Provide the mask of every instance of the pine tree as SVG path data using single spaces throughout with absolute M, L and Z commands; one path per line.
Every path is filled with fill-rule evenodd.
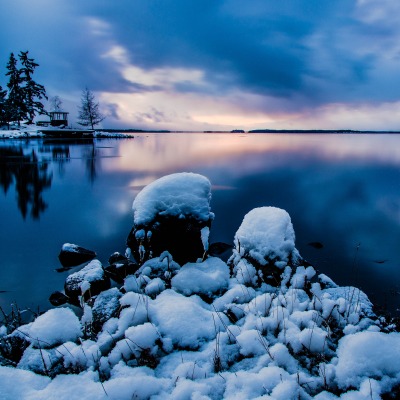
M 7 118 L 8 111 L 6 95 L 7 95 L 7 91 L 5 90 L 0 86 L 0 126 L 5 124 L 8 123 Z
M 7 71 L 6 76 L 9 76 L 9 82 L 7 83 L 8 91 L 8 98 L 6 104 L 8 116 L 8 121 L 18 121 L 18 125 L 20 125 L 20 121 L 23 120 L 26 115 L 26 112 L 24 104 L 24 95 L 21 84 L 22 83 L 21 74 L 20 70 L 17 67 L 17 61 L 13 53 L 11 53 L 7 66 Z
M 99 108 L 99 103 L 95 101 L 95 97 L 93 93 L 87 88 L 82 91 L 81 100 L 81 104 L 78 108 L 79 113 L 77 118 L 79 119 L 78 123 L 83 126 L 89 126 L 93 129 L 95 125 L 96 125 L 105 119 L 104 115 L 100 113 Z
M 39 64 L 36 63 L 33 58 L 28 58 L 28 51 L 25 52 L 21 51 L 19 55 L 20 60 L 22 65 L 20 72 L 21 81 L 24 85 L 22 88 L 23 96 L 24 110 L 28 119 L 28 123 L 31 124 L 32 123 L 36 113 L 40 114 L 46 114 L 44 107 L 44 105 L 39 101 L 44 98 L 47 99 L 46 92 L 44 86 L 35 82 L 32 78 L 34 71 Z

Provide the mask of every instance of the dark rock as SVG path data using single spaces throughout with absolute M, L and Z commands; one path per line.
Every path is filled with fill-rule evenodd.
M 85 300 L 100 293 L 105 290 L 109 289 L 111 285 L 110 278 L 105 274 L 100 262 L 99 260 L 94 260 L 79 271 L 72 274 L 67 277 L 64 285 L 65 293 L 69 298 L 69 303 L 76 304 L 78 301 L 78 297 L 83 295 Z
M 232 251 L 234 246 L 226 243 L 220 242 L 217 242 L 213 243 L 209 246 L 208 253 L 210 256 L 217 257 L 221 258 L 223 261 L 227 261 L 232 254 Z
M 163 251 L 168 251 L 176 262 L 181 265 L 190 262 L 194 262 L 199 258 L 203 258 L 208 246 L 208 234 L 214 215 L 210 210 L 211 184 L 207 178 L 198 174 L 188 173 L 178 173 L 162 177 L 148 185 L 137 195 L 133 204 L 134 220 L 134 225 L 127 239 L 127 244 L 136 260 L 141 264 L 150 258 L 159 256 Z
M 11 365 L 15 366 L 20 360 L 25 350 L 30 344 L 28 338 L 17 332 L 13 332 L 13 333 L 4 337 L 0 341 L 0 356 L 7 362 Z
M 311 242 L 309 243 L 308 244 L 308 245 L 316 249 L 321 249 L 325 246 L 320 242 Z
M 56 291 L 52 293 L 49 298 L 50 303 L 54 306 L 59 306 L 64 304 L 68 302 L 69 298 L 64 294 L 62 292 Z
M 138 264 L 127 259 L 122 259 L 114 263 L 105 268 L 105 271 L 108 276 L 116 282 L 122 284 L 125 278 L 129 275 L 133 275 L 139 268 Z
M 123 294 L 116 288 L 112 288 L 99 294 L 96 298 L 93 305 L 92 310 L 93 319 L 92 324 L 92 328 L 94 333 L 99 333 L 104 323 L 111 318 L 117 316 L 120 306 L 119 300 Z
M 183 265 L 188 262 L 195 262 L 198 258 L 202 258 L 205 252 L 201 238 L 201 229 L 212 224 L 207 224 L 200 222 L 188 217 L 183 219 L 170 217 L 157 216 L 151 225 L 147 226 L 145 232 L 145 239 L 137 239 L 136 233 L 141 229 L 133 228 L 130 233 L 127 240 L 127 244 L 133 253 L 134 258 L 143 262 L 152 257 L 159 256 L 162 252 L 167 251 L 173 256 L 173 258 L 178 264 Z M 152 232 L 150 238 L 148 232 Z
M 123 255 L 118 252 L 114 252 L 109 258 L 109 260 L 108 260 L 110 265 L 117 263 L 126 262 L 130 261 L 129 260 L 126 256 Z
M 92 251 L 76 245 L 74 244 L 65 243 L 62 247 L 58 257 L 63 267 L 67 267 L 76 266 L 93 259 L 96 257 L 96 253 Z

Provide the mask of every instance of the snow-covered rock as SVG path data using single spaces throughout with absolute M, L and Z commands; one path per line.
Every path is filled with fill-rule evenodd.
M 124 278 L 123 288 L 105 290 L 82 305 L 83 313 L 80 321 L 70 309 L 50 310 L 29 324 L 21 326 L 10 334 L 0 328 L 0 398 L 47 399 L 155 399 L 212 399 L 245 400 L 257 399 L 286 400 L 297 399 L 340 400 L 395 398 L 400 396 L 400 334 L 382 318 L 377 318 L 366 294 L 354 287 L 340 287 L 324 274 L 316 276 L 316 269 L 307 265 L 296 265 L 302 261 L 294 245 L 294 231 L 286 211 L 273 208 L 261 208 L 248 213 L 235 237 L 235 248 L 229 265 L 214 256 L 179 266 L 168 251 L 144 262 L 135 273 Z M 73 283 L 81 292 L 92 288 L 91 276 L 101 275 L 101 263 L 95 260 L 74 276 Z M 136 232 L 141 240 L 147 240 L 149 231 L 141 230 Z M 277 281 L 272 284 L 266 277 L 271 272 Z M 97 319 L 99 323 L 96 329 L 88 329 Z M 122 255 L 116 255 L 114 262 L 123 261 Z
M 128 246 L 132 251 L 137 261 L 142 263 L 152 256 L 157 256 L 166 250 L 171 253 L 174 259 L 181 265 L 187 262 L 194 261 L 201 257 L 208 248 L 208 234 L 214 215 L 210 210 L 211 190 L 211 185 L 208 179 L 202 175 L 191 173 L 176 173 L 161 178 L 146 186 L 136 197 L 133 203 L 134 225 L 127 241 Z
M 230 274 L 228 266 L 221 259 L 212 257 L 200 263 L 189 263 L 184 265 L 172 279 L 172 288 L 179 292 L 184 294 L 187 296 L 194 294 L 203 295 L 211 298 L 214 294 L 223 292 L 228 287 L 229 283 Z
M 105 290 L 110 288 L 110 279 L 106 276 L 99 260 L 93 260 L 79 271 L 72 274 L 67 277 L 64 285 L 65 293 L 69 298 L 71 302 L 77 302 L 79 296 L 83 296 L 85 298 L 89 298 L 96 295 Z
M 82 329 L 80 321 L 71 309 L 67 308 L 57 308 L 48 310 L 48 311 L 36 318 L 29 328 L 27 334 L 35 347 L 42 348 L 54 347 L 56 345 L 69 341 L 76 341 L 82 334 Z
M 302 260 L 298 251 L 295 246 L 295 235 L 292 223 L 289 214 L 284 210 L 274 207 L 260 207 L 252 210 L 246 214 L 240 226 L 235 235 L 234 241 L 235 247 L 229 263 L 233 265 L 237 278 L 247 285 L 255 285 L 261 282 L 265 282 L 271 285 L 276 286 L 280 285 L 281 279 L 281 273 L 286 266 L 298 266 Z
M 58 257 L 63 267 L 69 267 L 76 266 L 93 259 L 96 257 L 96 253 L 92 251 L 79 246 L 75 244 L 64 243 Z

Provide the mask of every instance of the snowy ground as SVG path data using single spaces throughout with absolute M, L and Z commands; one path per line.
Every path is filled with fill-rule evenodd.
M 80 319 L 67 307 L 52 309 L 13 332 L 7 332 L 7 326 L 0 327 L 2 350 L 0 362 L 0 399 L 7 399 L 235 399 L 288 399 L 349 400 L 399 398 L 400 372 L 400 334 L 373 313 L 372 305 L 365 294 L 355 287 L 339 287 L 325 275 L 318 275 L 312 266 L 302 265 L 302 259 L 295 246 L 294 230 L 289 216 L 283 209 L 263 207 L 248 212 L 234 237 L 234 253 L 227 264 L 216 256 L 179 266 L 167 251 L 145 262 L 135 274 L 126 277 L 122 288 L 110 288 L 83 304 L 83 315 Z M 199 208 L 192 202 L 190 185 L 205 182 L 192 174 L 186 174 L 178 209 L 173 209 L 174 215 L 181 215 L 189 201 L 193 213 L 200 218 L 209 214 L 208 205 L 199 199 Z M 156 185 L 158 196 L 135 202 L 136 215 L 147 215 L 157 207 L 162 209 L 163 189 Z M 5 357 L 5 352 L 16 344 L 24 350 L 19 358 Z M 82 282 L 82 293 L 90 289 L 90 284 Z M 167 180 L 170 188 L 173 176 Z M 165 198 L 171 199 L 168 189 Z
M 0 128 L 0 139 L 10 139 L 33 138 L 39 138 L 46 137 L 45 133 L 42 133 L 48 130 L 53 130 L 57 128 L 51 126 L 47 127 L 42 126 L 21 124 L 19 127 L 16 125 L 11 125 L 9 130 L 5 127 Z M 129 134 L 113 132 L 112 133 L 106 132 L 100 132 L 94 131 L 92 136 L 99 138 L 131 138 L 135 136 Z M 64 132 L 68 133 L 68 129 L 66 127 Z

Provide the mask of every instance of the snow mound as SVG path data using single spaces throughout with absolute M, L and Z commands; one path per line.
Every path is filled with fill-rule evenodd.
M 237 231 L 234 240 L 235 247 L 234 252 L 243 257 L 247 256 L 264 266 L 270 261 L 274 261 L 277 266 L 281 267 L 287 264 L 293 256 L 297 256 L 298 253 L 295 247 L 295 235 L 289 214 L 284 210 L 274 207 L 260 207 L 252 210 L 245 216 L 241 225 Z
M 67 308 L 58 308 L 56 309 L 52 309 L 36 318 L 34 322 L 31 325 L 29 331 L 29 335 L 36 347 L 47 348 L 69 341 L 76 341 L 82 334 L 80 321 L 71 309 Z
M 280 400 L 302 399 L 333 400 L 400 398 L 400 333 L 395 332 L 395 327 L 373 313 L 372 305 L 365 293 L 355 287 L 340 287 L 324 275 L 317 276 L 314 267 L 293 263 L 302 261 L 294 245 L 294 233 L 290 218 L 285 211 L 271 207 L 262 207 L 247 214 L 235 237 L 235 249 L 229 265 L 220 259 L 205 255 L 203 261 L 178 264 L 167 250 L 148 260 L 132 275 L 126 277 L 122 288 L 102 289 L 101 293 L 82 300 L 83 315 L 80 321 L 71 310 L 63 308 L 48 311 L 32 323 L 21 326 L 10 334 L 0 327 L 0 397 L 6 399 L 121 399 L 217 399 L 238 400 L 263 399 Z M 88 277 L 102 269 L 99 261 L 93 261 L 79 275 L 79 291 Z M 274 274 L 275 285 L 267 283 L 268 274 Z
M 194 294 L 211 296 L 215 293 L 220 292 L 228 287 L 230 275 L 228 266 L 221 259 L 212 257 L 201 263 L 189 263 L 183 266 L 172 280 L 172 288 L 181 293 L 187 296 Z
M 137 226 L 145 225 L 151 222 L 158 215 L 179 217 L 183 218 L 189 216 L 199 221 L 208 221 L 214 217 L 210 210 L 211 188 L 211 183 L 207 178 L 201 175 L 193 173 L 175 173 L 161 178 L 146 186 L 136 197 L 133 203 L 134 223 Z
M 177 348 L 191 348 L 195 349 L 199 347 L 201 343 L 213 339 L 217 334 L 215 322 L 219 327 L 221 323 L 216 315 L 208 309 L 210 307 L 198 297 L 186 297 L 171 290 L 167 290 L 163 292 L 149 305 L 150 319 L 158 328 L 161 334 L 168 337 Z M 224 318 L 225 323 L 228 321 Z
M 391 385 L 400 383 L 400 333 L 391 333 L 387 334 L 380 332 L 373 332 L 366 331 L 346 336 L 340 341 L 337 352 L 338 358 L 338 362 L 336 368 L 336 380 L 340 388 L 355 387 L 359 387 L 366 378 L 381 379 L 385 378 L 384 383 L 386 391 L 391 389 Z

